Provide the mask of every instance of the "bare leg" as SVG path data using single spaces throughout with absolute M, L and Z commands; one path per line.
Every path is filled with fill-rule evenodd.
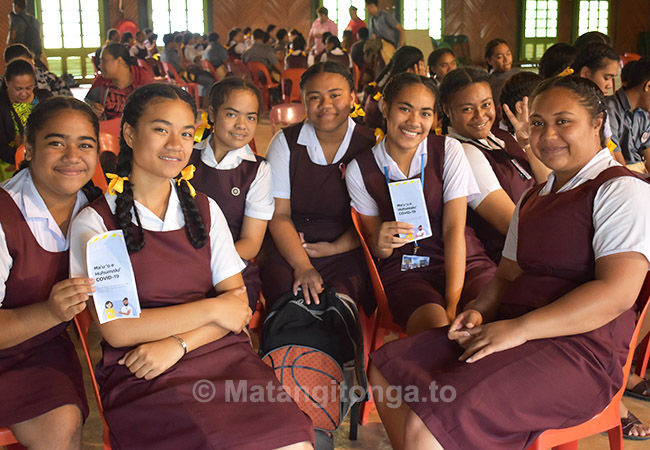
M 422 305 L 413 312 L 410 316 L 407 323 L 406 330 L 407 335 L 411 336 L 430 329 L 449 325 L 449 320 L 445 310 L 442 306 L 432 303 L 430 304 Z
M 369 381 L 373 391 L 373 398 L 382 421 L 392 445 L 395 450 L 403 450 L 405 445 L 405 430 L 406 418 L 410 410 L 407 404 L 400 398 L 394 398 L 396 393 L 391 387 L 388 382 L 375 366 L 371 362 L 369 370 Z
M 416 450 L 420 449 L 437 450 L 444 450 L 443 448 L 417 414 L 416 415 L 411 409 L 407 415 L 406 422 L 405 433 L 408 437 L 405 443 L 404 450 Z
M 314 448 L 310 442 L 304 442 L 293 444 L 276 449 L 278 450 L 313 450 L 313 447 Z
M 12 425 L 9 427 L 21 444 L 25 446 L 30 450 L 79 450 L 81 446 L 82 416 L 81 412 L 77 406 L 69 404 L 62 406 L 29 420 Z

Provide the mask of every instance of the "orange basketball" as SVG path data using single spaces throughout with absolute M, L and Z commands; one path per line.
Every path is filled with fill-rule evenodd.
M 298 346 L 285 346 L 271 352 L 264 357 L 266 364 L 273 368 L 276 376 L 287 392 L 297 404 L 312 420 L 314 428 L 330 431 L 335 431 L 342 419 L 340 402 L 341 396 L 341 387 L 343 380 L 343 375 L 336 361 L 321 351 L 306 347 Z

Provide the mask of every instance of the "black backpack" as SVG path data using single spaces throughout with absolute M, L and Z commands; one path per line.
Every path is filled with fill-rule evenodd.
M 38 20 L 34 17 L 28 14 L 24 15 L 20 14 L 14 14 L 14 17 L 18 17 L 27 23 L 27 28 L 25 34 L 25 40 L 24 45 L 30 49 L 34 54 L 37 57 L 42 54 L 41 26 Z
M 367 399 L 368 382 L 366 376 L 363 337 L 358 310 L 354 301 L 345 295 L 337 294 L 334 288 L 325 289 L 319 296 L 320 304 L 306 304 L 301 289 L 295 297 L 291 292 L 276 301 L 264 322 L 259 353 L 266 363 L 274 369 L 278 378 L 288 392 L 298 404 L 312 419 L 315 428 L 330 431 L 335 430 L 353 406 L 357 406 L 353 412 L 358 413 L 358 405 Z M 299 370 L 323 374 L 327 380 L 339 379 L 336 385 L 340 386 L 340 401 L 333 410 L 326 405 L 320 405 L 311 397 L 306 400 L 299 394 L 300 400 L 293 395 L 301 387 L 294 376 L 288 376 Z M 315 386 L 304 386 L 306 395 Z M 291 361 L 286 359 L 289 354 Z

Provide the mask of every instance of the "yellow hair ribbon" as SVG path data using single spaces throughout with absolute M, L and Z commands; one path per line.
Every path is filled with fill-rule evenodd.
M 385 135 L 384 131 L 380 128 L 376 128 L 374 134 L 376 138 L 376 143 L 379 143 L 385 136 Z
M 368 86 L 375 87 L 377 87 L 377 82 L 373 81 L 373 82 L 368 83 Z
M 381 92 L 377 92 L 373 97 L 373 100 L 378 101 L 381 99 L 382 95 L 382 93 Z
M 194 197 L 196 196 L 196 191 L 193 186 L 188 182 L 193 178 L 195 170 L 195 165 L 189 165 L 181 171 L 180 177 L 175 180 L 180 187 L 181 181 L 185 181 L 190 191 L 191 196 Z
M 129 181 L 128 177 L 121 177 L 115 174 L 111 173 L 106 173 L 105 176 L 111 180 L 109 183 L 107 190 L 111 196 L 115 196 L 117 191 L 117 193 L 123 193 L 123 187 L 124 181 Z
M 351 118 L 363 117 L 365 116 L 365 112 L 362 108 L 360 104 L 354 103 L 354 110 L 350 115 Z
M 211 129 L 211 127 L 209 123 L 208 122 L 208 116 L 207 112 L 204 112 L 201 114 L 202 124 L 198 126 L 195 132 L 194 137 L 194 142 L 197 143 L 202 141 L 207 130 Z
M 442 136 L 442 127 L 436 127 L 434 130 L 435 135 L 440 136 Z
M 559 77 L 563 77 L 571 75 L 575 72 L 574 71 L 571 67 L 566 67 L 562 72 L 557 75 Z

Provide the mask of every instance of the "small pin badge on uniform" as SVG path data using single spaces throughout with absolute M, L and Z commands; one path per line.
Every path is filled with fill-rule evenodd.
M 231 194 L 234 196 L 239 196 L 241 192 L 241 190 L 237 187 L 233 187 L 231 190 Z
M 650 133 L 649 132 L 644 132 L 641 138 L 641 140 L 644 144 L 650 137 Z

